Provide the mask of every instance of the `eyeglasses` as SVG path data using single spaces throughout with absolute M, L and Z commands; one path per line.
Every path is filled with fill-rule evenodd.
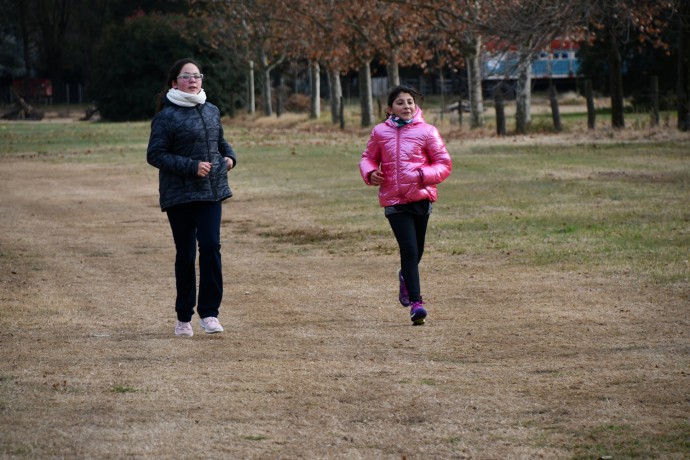
M 200 73 L 188 73 L 186 72 L 181 74 L 176 78 L 181 78 L 185 80 L 189 80 L 193 78 L 197 80 L 202 80 L 204 77 L 204 75 Z

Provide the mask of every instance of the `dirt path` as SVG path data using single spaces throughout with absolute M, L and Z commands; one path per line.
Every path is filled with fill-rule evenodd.
M 293 247 L 264 236 L 258 229 L 272 228 L 284 210 L 264 207 L 260 202 L 239 196 L 224 205 L 223 242 L 226 295 L 221 317 L 227 332 L 206 337 L 195 324 L 195 338 L 173 338 L 173 248 L 166 217 L 157 209 L 156 172 L 127 166 L 58 164 L 33 160 L 4 160 L 0 165 L 0 397 L 0 457 L 15 458 L 566 458 L 626 451 L 627 442 L 654 456 L 686 458 L 689 427 L 690 382 L 687 293 L 660 290 L 628 279 L 606 279 L 594 274 L 563 273 L 445 254 L 430 246 L 422 272 L 431 316 L 426 327 L 411 327 L 395 296 L 395 255 L 370 258 L 365 250 L 338 254 Z

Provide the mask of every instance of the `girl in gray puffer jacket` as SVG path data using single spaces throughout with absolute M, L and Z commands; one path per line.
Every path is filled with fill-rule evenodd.
M 191 321 L 196 305 L 201 327 L 208 333 L 222 332 L 223 328 L 217 318 L 223 293 L 223 286 L 220 242 L 221 202 L 232 195 L 228 182 L 228 171 L 236 165 L 236 154 L 225 139 L 218 108 L 207 101 L 202 86 L 203 76 L 197 63 L 190 59 L 182 59 L 174 64 L 169 71 L 166 90 L 159 97 L 158 112 L 153 119 L 147 153 L 147 162 L 159 170 L 160 207 L 167 214 L 176 247 L 175 271 L 177 292 L 175 306 L 177 317 L 175 336 L 193 336 Z M 196 247 L 198 241 L 200 274 L 198 304 L 196 290 Z

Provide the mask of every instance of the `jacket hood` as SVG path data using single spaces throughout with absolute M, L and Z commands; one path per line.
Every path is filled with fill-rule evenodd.
M 413 116 L 412 121 L 408 124 L 410 125 L 418 123 L 424 123 L 425 121 L 423 117 L 423 113 L 422 109 L 418 106 L 417 106 L 415 114 Z M 386 118 L 385 123 L 393 127 L 397 127 L 396 123 L 392 120 L 392 116 L 389 115 L 387 119 Z

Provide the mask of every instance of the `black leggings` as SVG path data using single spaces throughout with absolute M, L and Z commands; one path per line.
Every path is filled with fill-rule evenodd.
M 398 243 L 400 251 L 401 271 L 408 293 L 410 302 L 421 301 L 421 293 L 420 280 L 418 266 L 423 256 L 426 231 L 429 218 L 429 214 L 420 215 L 404 212 L 398 212 L 387 216 L 390 225 Z

